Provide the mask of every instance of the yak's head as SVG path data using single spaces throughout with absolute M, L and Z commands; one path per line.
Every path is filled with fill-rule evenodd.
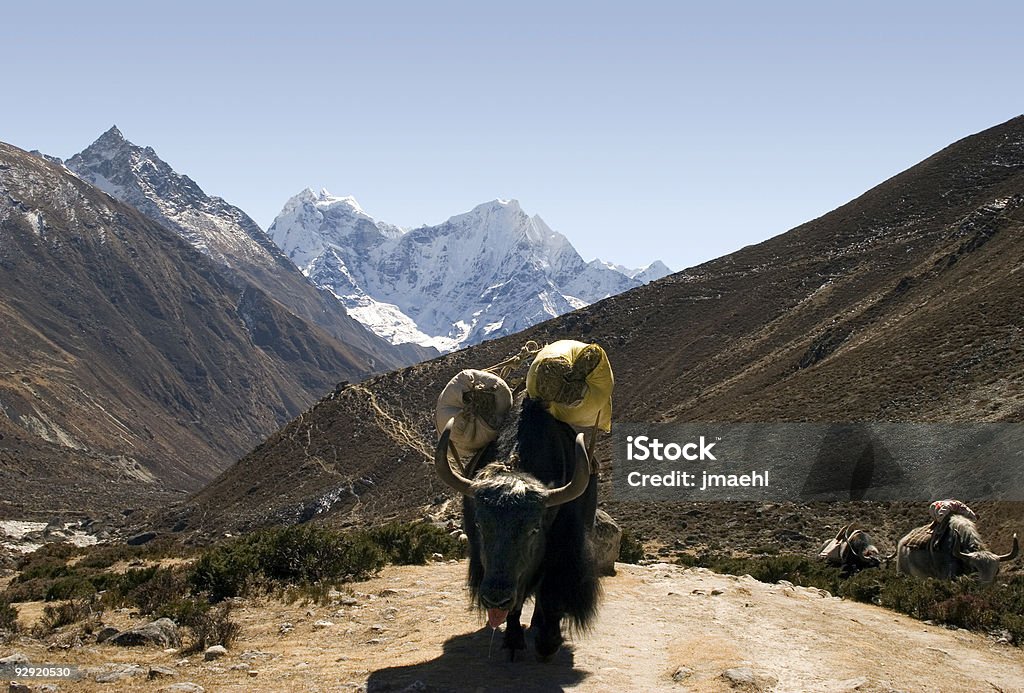
M 521 608 L 542 561 L 546 545 L 546 531 L 555 518 L 554 508 L 576 499 L 584 493 L 590 481 L 590 467 L 583 434 L 578 435 L 575 442 L 575 466 L 572 480 L 563 487 L 548 488 L 531 474 L 509 469 L 499 463 L 490 464 L 471 480 L 454 470 L 449 462 L 448 453 L 453 422 L 449 421 L 439 440 L 435 453 L 435 466 L 438 476 L 451 488 L 472 499 L 475 527 L 466 527 L 465 532 L 476 534 L 483 576 L 479 589 L 480 603 L 487 611 L 490 625 L 495 628 L 504 620 L 508 612 Z
M 974 523 L 969 519 L 954 515 L 950 520 L 950 529 L 953 535 L 952 540 L 952 555 L 964 563 L 970 570 L 978 572 L 978 578 L 981 583 L 990 583 L 994 581 L 1000 569 L 1000 563 L 1015 559 L 1019 552 L 1019 541 L 1016 533 L 1014 533 L 1010 552 L 1000 555 L 988 550 L 982 541 Z
M 863 530 L 857 529 L 850 532 L 847 536 L 847 541 L 852 553 L 858 568 L 865 567 L 877 567 L 881 565 L 882 559 L 882 555 L 867 532 Z

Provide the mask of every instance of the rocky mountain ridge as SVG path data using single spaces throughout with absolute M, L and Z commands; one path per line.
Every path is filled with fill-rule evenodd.
M 134 207 L 151 219 L 175 231 L 194 248 L 213 260 L 240 289 L 249 286 L 256 287 L 282 304 L 297 317 L 326 331 L 363 359 L 372 371 L 380 372 L 428 358 L 436 352 L 411 345 L 397 346 L 379 338 L 350 317 L 333 296 L 310 283 L 287 258 L 261 228 L 243 211 L 218 197 L 207 195 L 191 178 L 176 171 L 151 148 L 133 144 L 114 126 L 88 147 L 63 163 L 68 169 L 113 197 Z
M 194 490 L 342 380 L 358 381 L 370 375 L 374 365 L 363 355 L 298 317 L 254 285 L 239 285 L 212 259 L 196 251 L 175 232 L 110 197 L 57 164 L 0 143 L 0 309 L 5 327 L 0 336 L 0 515 L 18 517 L 20 512 L 118 512 L 127 506 Z

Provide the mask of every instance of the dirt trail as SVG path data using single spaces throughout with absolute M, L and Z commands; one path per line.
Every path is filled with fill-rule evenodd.
M 235 614 L 245 630 L 227 657 L 212 663 L 194 655 L 183 663 L 181 654 L 90 645 L 62 653 L 20 649 L 36 662 L 66 661 L 94 667 L 99 663 L 130 662 L 175 668 L 178 676 L 151 682 L 140 674 L 109 686 L 89 681 L 61 684 L 61 690 L 157 690 L 172 683 L 195 682 L 209 691 L 234 690 L 289 691 L 336 691 L 368 687 L 370 691 L 477 691 L 574 689 L 584 691 L 1024 691 L 1024 651 L 974 634 L 931 626 L 880 608 L 827 596 L 818 590 L 760 583 L 750 579 L 667 565 L 646 566 L 619 565 L 619 575 L 604 580 L 605 599 L 594 631 L 568 644 L 550 664 L 537 663 L 529 649 L 522 661 L 509 663 L 500 649 L 501 632 L 492 640 L 481 615 L 469 610 L 463 583 L 465 564 L 452 562 L 422 567 L 389 567 L 375 580 L 354 585 L 355 594 L 330 607 L 289 606 L 273 600 L 242 604 Z M 317 620 L 330 620 L 333 625 L 313 627 Z M 286 621 L 294 629 L 280 633 Z

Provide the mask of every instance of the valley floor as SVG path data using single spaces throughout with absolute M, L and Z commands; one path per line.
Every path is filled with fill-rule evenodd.
M 368 689 L 372 691 L 486 691 L 517 690 L 645 691 L 656 690 L 705 691 L 1024 691 L 1024 651 L 976 634 L 929 625 L 883 609 L 833 597 L 814 589 L 760 583 L 751 579 L 662 564 L 648 566 L 618 565 L 618 575 L 604 579 L 604 602 L 594 630 L 568 644 L 551 663 L 537 663 L 529 649 L 521 661 L 509 663 L 500 649 L 501 633 L 492 638 L 480 614 L 469 609 L 463 584 L 465 563 L 455 561 L 416 567 L 388 567 L 375 579 L 352 585 L 353 594 L 339 595 L 332 606 L 288 605 L 276 599 L 247 600 L 232 614 L 244 630 L 225 658 L 207 663 L 200 654 L 185 658 L 178 652 L 89 645 L 62 650 L 22 641 L 13 647 L 35 663 L 75 663 L 91 674 L 88 680 L 59 683 L 60 691 L 158 690 L 189 681 L 209 690 L 328 691 Z M 120 669 L 131 672 L 112 685 L 95 682 L 96 674 Z M 150 666 L 162 666 L 177 673 L 151 681 L 146 678 Z

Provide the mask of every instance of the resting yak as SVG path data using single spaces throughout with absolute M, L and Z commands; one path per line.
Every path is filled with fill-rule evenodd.
M 561 622 L 564 616 L 578 631 L 587 628 L 596 613 L 599 589 L 589 531 L 596 511 L 596 485 L 592 479 L 583 433 L 577 436 L 570 426 L 554 418 L 540 401 L 524 398 L 517 426 L 506 425 L 501 436 L 473 458 L 464 474 L 452 468 L 448 455 L 452 422 L 448 422 L 435 451 L 436 473 L 445 483 L 463 495 L 463 523 L 470 547 L 468 582 L 475 603 L 487 611 L 488 623 L 493 629 L 506 622 L 503 645 L 512 660 L 518 650 L 525 650 L 525 637 L 520 618 L 524 603 L 532 595 L 536 600 L 531 625 L 538 659 L 548 660 L 562 644 Z
M 976 572 L 981 583 L 992 583 L 999 571 L 1001 562 L 1012 560 L 1018 555 L 1019 547 L 1017 535 L 1013 534 L 1013 544 L 1010 553 L 998 555 L 988 550 L 982 540 L 974 522 L 967 517 L 955 514 L 949 516 L 946 522 L 916 528 L 899 540 L 896 552 L 898 572 L 922 578 L 952 579 Z
M 833 539 L 824 544 L 819 554 L 819 558 L 836 567 L 840 567 L 842 576 L 847 577 L 867 568 L 875 568 L 881 566 L 882 558 L 879 551 L 866 531 L 851 523 L 842 528 Z

